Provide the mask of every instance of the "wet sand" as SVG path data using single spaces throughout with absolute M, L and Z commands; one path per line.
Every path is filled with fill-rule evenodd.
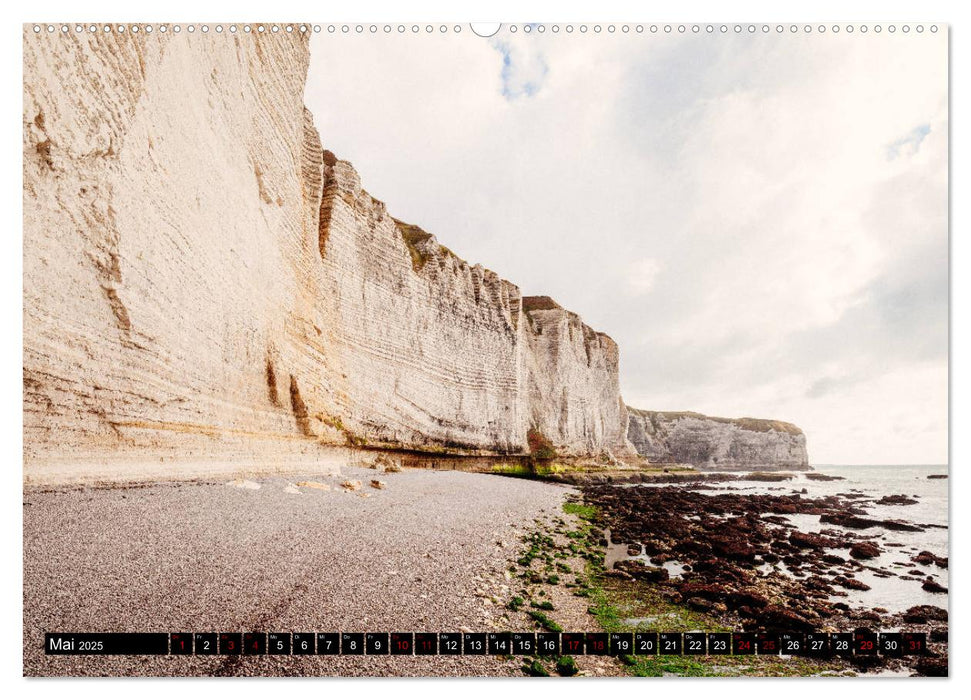
M 489 598 L 508 594 L 507 566 L 520 536 L 543 514 L 559 513 L 567 486 L 460 472 L 405 471 L 387 474 L 367 469 L 344 468 L 342 475 L 252 479 L 258 490 L 213 482 L 164 483 L 112 488 L 25 489 L 24 497 L 24 674 L 33 676 L 56 675 L 521 675 L 520 661 L 486 657 L 46 657 L 42 651 L 44 631 L 298 631 L 486 631 L 494 629 L 502 610 Z M 344 479 L 362 480 L 362 490 L 347 492 L 339 486 Z M 330 490 L 292 486 L 305 479 L 330 485 Z M 386 482 L 384 490 L 369 487 L 371 478 Z

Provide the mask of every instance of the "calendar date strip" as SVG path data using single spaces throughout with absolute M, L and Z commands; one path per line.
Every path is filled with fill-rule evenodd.
M 59 633 L 45 633 L 44 647 L 46 655 L 352 655 L 356 656 L 489 655 L 517 656 L 604 655 L 678 655 L 716 656 L 721 655 L 777 655 L 814 657 L 880 655 L 892 658 L 926 654 L 926 634 L 922 632 L 882 632 L 857 631 L 843 633 L 647 632 L 625 633 L 477 632 L 297 632 Z

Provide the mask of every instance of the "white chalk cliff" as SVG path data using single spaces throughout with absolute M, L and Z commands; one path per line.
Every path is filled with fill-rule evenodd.
M 647 411 L 629 408 L 628 437 L 638 453 L 654 464 L 685 464 L 708 470 L 744 470 L 749 471 L 787 469 L 804 470 L 809 468 L 805 434 L 797 426 L 781 421 L 748 418 L 732 419 L 712 417 L 692 412 L 669 412 Z
M 24 350 L 23 354 L 25 479 L 37 481 L 197 474 L 339 463 L 334 447 L 376 446 L 474 454 L 524 454 L 530 429 L 545 434 L 560 454 L 609 458 L 635 455 L 626 437 L 628 414 L 619 392 L 617 345 L 548 299 L 523 300 L 517 286 L 476 265 L 466 263 L 419 228 L 397 220 L 363 188 L 353 167 L 324 149 L 302 99 L 309 58 L 308 38 L 298 32 L 235 35 L 40 33 L 24 30 Z

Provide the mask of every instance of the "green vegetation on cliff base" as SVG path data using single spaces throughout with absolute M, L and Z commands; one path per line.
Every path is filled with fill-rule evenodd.
M 557 453 L 553 444 L 542 432 L 535 428 L 530 428 L 527 433 L 527 442 L 531 458 L 538 460 L 551 460 L 557 457 Z

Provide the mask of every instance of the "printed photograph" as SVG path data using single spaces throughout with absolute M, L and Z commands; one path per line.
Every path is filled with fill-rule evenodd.
M 685 24 L 607 22 L 474 25 L 417 23 L 25 24 L 23 28 L 23 675 L 28 676 L 928 677 L 948 675 L 949 555 L 949 27 L 943 23 Z

